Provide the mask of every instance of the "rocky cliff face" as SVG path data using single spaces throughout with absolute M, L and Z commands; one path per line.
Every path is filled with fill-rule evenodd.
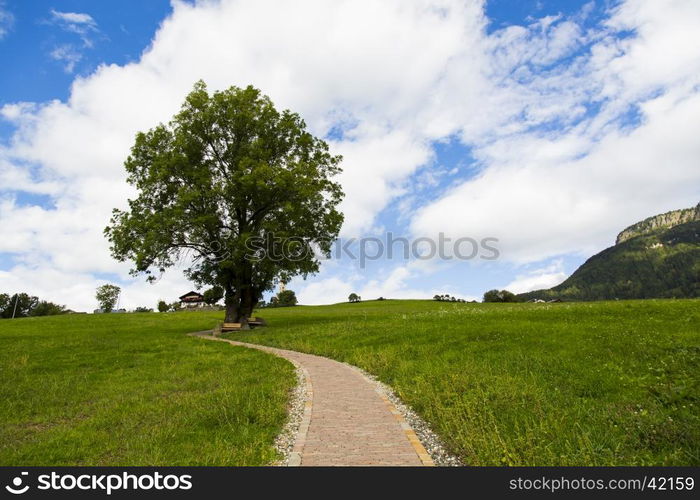
M 618 234 L 616 241 L 616 245 L 628 240 L 634 237 L 646 234 L 658 229 L 669 228 L 682 224 L 695 221 L 700 221 L 700 202 L 696 207 L 692 208 L 671 211 L 666 213 L 650 217 L 627 228 Z

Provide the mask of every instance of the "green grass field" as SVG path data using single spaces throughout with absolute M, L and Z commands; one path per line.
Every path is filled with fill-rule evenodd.
M 700 368 L 700 300 L 650 300 L 567 304 L 456 304 L 427 301 L 386 301 L 328 306 L 269 309 L 260 312 L 271 326 L 232 336 L 239 339 L 321 354 L 360 366 L 394 387 L 403 400 L 420 413 L 468 465 L 700 465 L 700 424 L 698 375 Z M 0 321 L 0 465 L 182 465 L 186 464 L 251 465 L 270 463 L 275 457 L 272 444 L 285 419 L 285 404 L 294 379 L 291 365 L 267 354 L 185 336 L 186 332 L 210 328 L 223 313 L 185 312 L 67 316 Z
M 700 465 L 700 388 L 700 300 L 651 300 L 589 303 L 537 304 L 454 304 L 425 301 L 383 301 L 315 307 L 261 310 L 270 327 L 232 336 L 238 339 L 324 355 L 360 366 L 394 387 L 398 394 L 431 424 L 453 452 L 470 465 Z
M 269 463 L 276 458 L 272 445 L 285 420 L 289 390 L 294 384 L 293 368 L 288 362 L 260 352 L 185 336 L 187 332 L 211 328 L 218 313 L 161 313 L 62 316 L 0 321 L 0 465 L 260 465 Z

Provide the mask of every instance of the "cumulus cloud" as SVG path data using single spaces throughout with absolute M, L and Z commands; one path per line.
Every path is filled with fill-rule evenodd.
M 70 294 L 75 308 L 93 305 L 92 288 L 99 273 L 125 274 L 127 266 L 111 260 L 102 232 L 113 207 L 123 207 L 132 190 L 125 184 L 122 164 L 136 133 L 171 118 L 196 79 L 204 79 L 212 89 L 255 84 L 281 107 L 299 111 L 315 135 L 331 134 L 333 150 L 345 156 L 341 181 L 346 191 L 344 236 L 354 236 L 373 227 L 377 216 L 396 196 L 411 194 L 411 177 L 434 158 L 433 141 L 454 137 L 469 147 L 481 170 L 476 177 L 439 194 L 425 207 L 402 206 L 414 232 L 427 235 L 443 231 L 452 236 L 496 236 L 501 238 L 504 258 L 523 263 L 567 252 L 586 252 L 608 241 L 619 228 L 653 212 L 688 204 L 697 193 L 697 145 L 691 133 L 698 120 L 697 1 L 622 2 L 596 29 L 584 29 L 580 16 L 545 18 L 487 33 L 482 1 L 437 0 L 406 1 L 310 0 L 300 1 L 225 1 L 193 3 L 177 1 L 139 61 L 122 66 L 102 65 L 92 75 L 75 78 L 68 102 L 5 105 L 1 115 L 17 128 L 9 144 L 0 150 L 0 191 L 28 190 L 52 195 L 53 206 L 24 206 L 11 196 L 2 197 L 0 252 L 10 253 L 19 264 L 0 277 L 3 288 L 11 279 L 37 285 L 35 294 L 49 288 L 37 278 L 48 266 L 56 272 L 56 283 L 90 283 Z M 377 281 L 349 292 L 369 296 L 431 293 L 410 288 L 413 272 L 401 267 Z M 88 39 L 98 26 L 87 14 L 53 11 L 54 22 Z M 322 279 L 305 287 L 303 297 L 326 297 L 339 283 Z M 627 130 L 619 120 L 633 109 L 639 112 L 641 127 Z
M 512 124 L 517 133 L 506 133 L 496 139 L 476 138 L 472 153 L 488 168 L 421 209 L 412 220 L 413 232 L 422 234 L 443 231 L 452 236 L 495 237 L 500 239 L 501 258 L 515 262 L 531 262 L 566 253 L 589 254 L 611 245 L 618 230 L 633 222 L 666 210 L 694 205 L 700 196 L 700 170 L 696 167 L 700 151 L 695 132 L 700 126 L 700 57 L 695 49 L 700 41 L 695 26 L 700 25 L 700 5 L 693 1 L 643 3 L 631 0 L 617 7 L 602 30 L 590 36 L 596 41 L 588 53 L 554 73 L 535 73 L 526 67 L 517 77 L 528 81 L 524 119 Z M 533 106 L 537 113 L 552 113 L 545 120 L 533 113 L 527 99 L 528 92 L 534 92 L 533 99 L 558 100 L 550 109 L 546 103 Z M 557 117 L 568 109 L 573 115 L 593 104 L 601 110 L 569 121 Z M 559 119 L 557 128 L 527 128 L 528 122 L 544 124 L 551 118 Z M 616 30 L 634 30 L 634 36 L 618 39 Z M 637 124 L 626 125 L 631 110 L 637 114 Z M 497 36 L 510 39 L 507 28 Z M 446 218 L 445 213 L 461 215 Z

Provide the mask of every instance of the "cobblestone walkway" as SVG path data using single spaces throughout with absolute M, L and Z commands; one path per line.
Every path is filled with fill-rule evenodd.
M 211 336 L 208 332 L 199 332 L 194 335 L 235 345 L 258 349 L 288 359 L 303 370 L 307 381 L 307 398 L 306 407 L 296 439 L 289 465 L 336 466 L 405 465 L 410 466 L 433 465 L 432 461 L 413 431 L 390 402 L 375 389 L 375 385 L 358 370 L 348 365 L 323 357 L 254 344 L 249 344 Z

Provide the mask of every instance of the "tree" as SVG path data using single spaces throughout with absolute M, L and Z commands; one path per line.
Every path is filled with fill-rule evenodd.
M 254 307 L 266 290 L 271 290 L 277 281 L 288 282 L 295 274 L 305 277 L 319 270 L 317 252 L 328 256 L 342 224 L 343 216 L 336 209 L 343 196 L 340 185 L 332 179 L 339 173 L 341 157 L 330 154 L 327 143 L 306 132 L 305 123 L 298 115 L 287 110 L 278 112 L 269 98 L 251 86 L 244 89 L 234 87 L 210 94 L 200 80 L 186 99 L 180 111 L 171 122 L 138 134 L 125 165 L 129 183 L 136 187 L 139 197 L 129 201 L 129 210 L 115 210 L 109 226 L 105 229 L 114 258 L 134 261 L 133 274 L 146 274 L 149 280 L 157 279 L 152 272 L 163 272 L 187 253 L 192 263 L 184 274 L 198 285 L 221 286 L 224 290 L 227 322 L 240 322 L 245 327 Z
M 207 290 L 203 293 L 204 301 L 209 305 L 213 305 L 215 304 L 224 297 L 224 289 L 220 286 L 217 285 Z
M 153 310 L 154 309 L 143 306 L 139 306 L 134 309 L 134 312 L 139 313 L 153 312 Z
M 0 293 L 0 317 L 4 318 L 4 313 L 7 308 L 8 308 L 10 303 L 11 303 L 10 299 L 10 295 L 6 293 L 2 293 L 1 295 Z
M 0 305 L 4 304 L 4 308 L 0 312 L 0 317 L 8 319 L 9 318 L 27 317 L 33 308 L 38 304 L 39 300 L 37 297 L 28 295 L 27 293 L 16 293 L 9 297 L 5 293 L 0 299 Z
M 277 298 L 277 305 L 281 307 L 288 306 L 295 306 L 297 303 L 297 299 L 294 291 L 290 290 L 285 290 L 278 293 Z
M 29 311 L 29 316 L 44 316 L 65 314 L 68 312 L 65 306 L 56 304 L 48 301 L 40 301 Z
M 110 284 L 105 284 L 97 288 L 96 294 L 96 298 L 102 310 L 108 313 L 113 311 L 121 291 L 120 287 Z
M 516 296 L 511 292 L 507 290 L 500 290 L 494 289 L 484 293 L 483 302 L 516 302 L 517 300 Z
M 165 301 L 161 300 L 160 300 L 157 305 L 157 307 L 158 311 L 162 313 L 168 311 L 170 307 L 169 306 Z
M 353 303 L 356 302 L 360 302 L 361 298 L 360 296 L 353 292 L 353 293 L 350 294 L 348 298 L 349 302 Z

